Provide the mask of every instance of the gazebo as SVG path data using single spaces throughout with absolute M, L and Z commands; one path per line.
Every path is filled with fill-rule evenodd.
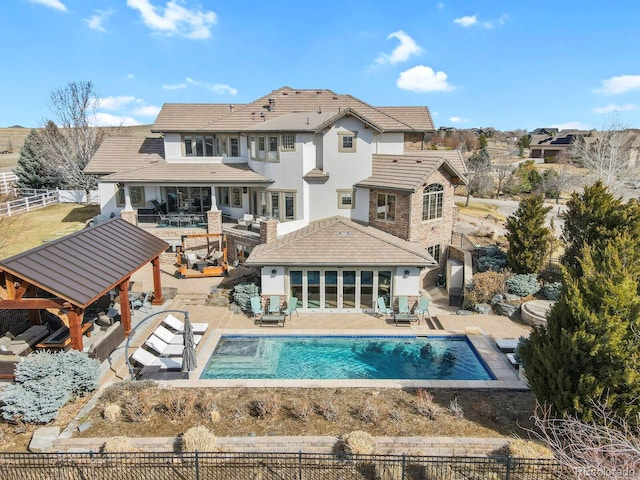
M 127 336 L 131 330 L 131 317 L 129 297 L 130 278 L 132 274 L 151 261 L 153 269 L 153 304 L 163 304 L 160 274 L 160 264 L 159 257 L 169 246 L 165 241 L 121 219 L 117 218 L 85 229 L 0 261 L 0 309 L 46 310 L 58 316 L 69 329 L 72 349 L 83 350 L 83 335 L 82 326 L 85 309 L 108 292 L 117 288 L 119 295 L 122 326 Z

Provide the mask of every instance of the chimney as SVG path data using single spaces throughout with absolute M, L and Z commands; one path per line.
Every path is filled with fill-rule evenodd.
M 273 241 L 277 239 L 277 227 L 278 221 L 274 219 L 270 219 L 266 220 L 260 220 L 260 239 L 261 243 L 268 243 Z

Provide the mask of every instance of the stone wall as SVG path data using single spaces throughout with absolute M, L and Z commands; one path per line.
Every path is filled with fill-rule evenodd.
M 425 144 L 424 140 L 425 136 L 423 133 L 416 132 L 414 133 L 404 133 L 404 152 L 407 153 L 407 152 L 420 151 L 425 149 Z
M 386 232 L 405 240 L 409 240 L 409 225 L 410 219 L 409 215 L 410 207 L 410 193 L 394 190 L 373 189 L 370 191 L 369 206 L 369 221 L 370 225 L 378 229 Z M 378 220 L 376 217 L 377 205 L 377 194 L 390 194 L 396 196 L 395 221 Z

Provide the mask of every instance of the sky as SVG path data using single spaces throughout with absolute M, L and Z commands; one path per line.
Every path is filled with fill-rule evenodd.
M 354 96 L 374 106 L 427 105 L 437 127 L 490 127 L 506 130 L 546 127 L 601 129 L 614 124 L 640 129 L 640 4 L 637 0 L 483 1 L 365 1 L 316 2 L 280 0 L 211 1 L 207 0 L 2 0 L 0 7 L 0 42 L 6 46 L 0 58 L 0 127 L 16 126 L 37 127 L 53 116 L 49 100 L 51 92 L 72 82 L 92 81 L 100 102 L 93 123 L 97 125 L 152 124 L 163 103 L 248 103 L 283 86 L 299 89 L 327 89 Z

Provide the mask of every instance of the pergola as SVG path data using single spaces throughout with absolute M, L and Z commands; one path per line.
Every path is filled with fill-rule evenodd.
M 43 309 L 56 314 L 69 329 L 72 349 L 83 350 L 83 335 L 82 326 L 85 309 L 108 292 L 115 289 L 119 292 L 121 320 L 126 335 L 131 331 L 131 315 L 129 297 L 130 276 L 151 261 L 153 269 L 154 298 L 152 304 L 163 304 L 159 256 L 170 246 L 163 240 L 119 218 L 77 232 L 0 261 L 0 309 L 17 309 L 34 311 Z

